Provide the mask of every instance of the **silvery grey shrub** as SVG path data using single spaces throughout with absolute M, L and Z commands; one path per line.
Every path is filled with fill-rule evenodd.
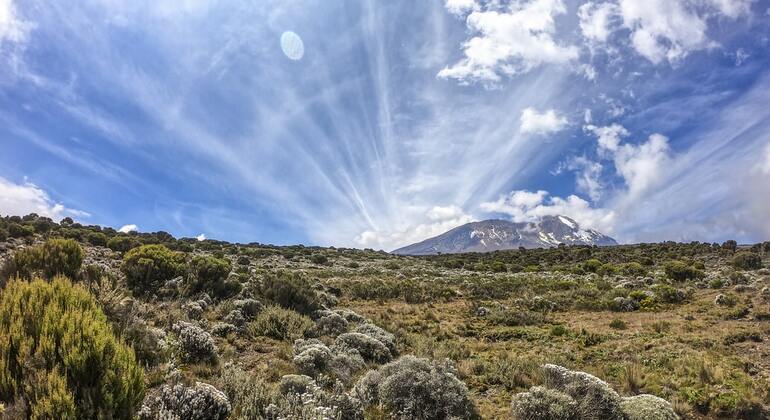
M 369 323 L 365 323 L 356 328 L 355 332 L 361 333 L 371 337 L 383 343 L 388 349 L 392 355 L 396 354 L 395 340 L 395 336 L 391 333 L 373 324 Z
M 529 392 L 524 392 L 514 395 L 512 399 L 512 416 L 513 420 L 539 420 L 543 419 L 556 420 L 573 420 L 577 407 L 577 402 L 570 396 L 558 391 L 541 387 L 532 387 Z
M 172 328 L 176 335 L 182 360 L 186 362 L 196 362 L 215 359 L 216 355 L 216 349 L 214 341 L 210 334 L 201 328 L 193 324 L 184 322 L 178 322 Z
M 368 335 L 355 332 L 341 334 L 337 337 L 335 344 L 338 348 L 356 350 L 365 360 L 380 363 L 384 363 L 390 361 L 391 357 L 391 352 L 382 342 Z
M 335 337 L 348 331 L 348 322 L 345 318 L 334 312 L 326 311 L 331 313 L 322 316 L 316 320 L 316 330 L 319 335 L 327 335 Z
M 158 394 L 144 405 L 138 414 L 139 420 L 153 420 L 157 419 L 168 420 L 226 420 L 232 408 L 226 395 L 211 385 L 197 381 L 192 387 L 181 384 L 172 385 L 168 384 L 162 386 Z
M 360 379 L 352 392 L 365 407 L 378 406 L 391 418 L 407 420 L 473 419 L 479 417 L 469 395 L 468 390 L 464 383 L 457 378 L 456 371 L 450 361 L 433 361 L 408 355 L 369 372 Z

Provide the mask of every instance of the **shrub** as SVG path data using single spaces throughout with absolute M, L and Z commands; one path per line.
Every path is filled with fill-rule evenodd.
M 347 320 L 337 313 L 332 312 L 322 316 L 316 320 L 316 328 L 319 334 L 323 335 L 327 335 L 335 337 L 347 331 L 349 324 Z
M 575 414 L 577 407 L 576 401 L 571 397 L 561 392 L 541 387 L 532 387 L 529 392 L 525 392 L 514 395 L 512 401 L 512 416 L 513 420 L 539 420 L 543 419 L 558 420 L 571 420 L 575 418 Z
M 316 293 L 305 279 L 285 272 L 281 272 L 276 275 L 272 274 L 268 275 L 263 279 L 261 291 L 263 296 L 267 299 L 285 308 L 294 310 L 304 315 L 308 315 L 321 308 Z
M 41 248 L 42 266 L 43 273 L 48 279 L 60 274 L 72 278 L 77 277 L 83 261 L 83 252 L 79 244 L 73 240 L 69 239 L 50 239 L 43 244 Z
M 385 344 L 378 340 L 362 333 L 353 332 L 342 334 L 336 338 L 335 345 L 344 349 L 349 349 L 357 351 L 365 360 L 381 363 L 390 361 L 392 354 Z
M 614 329 L 620 330 L 624 330 L 628 328 L 626 322 L 618 318 L 614 318 L 610 323 L 609 326 Z
M 328 259 L 325 255 L 321 254 L 315 254 L 311 255 L 310 260 L 313 264 L 324 265 L 328 263 Z
M 177 340 L 180 352 L 181 359 L 186 362 L 213 361 L 216 357 L 216 347 L 212 336 L 207 332 L 196 325 L 184 322 L 179 322 L 173 326 L 173 330 L 177 335 Z
M 98 246 L 106 246 L 108 242 L 108 237 L 104 233 L 98 232 L 90 232 L 86 235 L 86 239 L 91 245 Z
M 595 273 L 601 268 L 602 264 L 602 262 L 596 259 L 590 259 L 585 261 L 582 265 L 582 269 L 587 272 L 594 273 Z
M 8 237 L 8 231 L 5 229 L 0 227 L 0 241 L 6 241 Z
M 135 293 L 142 294 L 148 294 L 157 292 L 164 282 L 173 278 L 183 273 L 184 263 L 184 254 L 172 251 L 162 245 L 144 245 L 128 251 L 124 256 L 121 269 L 125 275 L 128 287 Z
M 704 277 L 706 275 L 701 271 L 681 261 L 673 260 L 675 261 L 669 261 L 664 264 L 664 270 L 667 276 L 673 280 L 679 282 L 690 280 L 696 280 Z
M 760 255 L 755 253 L 746 251 L 742 251 L 735 254 L 732 260 L 732 264 L 735 268 L 743 270 L 757 270 L 762 268 L 762 259 Z
M 557 365 L 547 364 L 542 367 L 546 386 L 564 393 L 570 396 L 577 402 L 576 417 L 582 419 L 610 420 L 615 419 L 620 420 L 624 419 L 620 406 L 621 398 L 607 383 L 592 375 L 582 372 L 574 372 Z
M 478 417 L 465 384 L 457 378 L 457 372 L 448 360 L 441 362 L 410 356 L 404 356 L 398 360 L 371 371 L 361 378 L 355 387 L 354 392 L 366 407 L 378 406 L 393 418 L 424 420 L 439 420 L 451 418 L 471 419 Z
M 256 419 L 266 418 L 265 408 L 270 404 L 271 398 L 270 391 L 267 385 L 261 380 L 254 375 L 232 364 L 227 364 L 223 370 L 222 379 L 222 389 L 230 401 L 232 407 L 231 418 L 239 420 Z
M 133 351 L 115 337 L 104 314 L 86 290 L 79 286 L 74 286 L 64 278 L 58 277 L 49 283 L 42 280 L 27 282 L 18 280 L 10 282 L 0 295 L 0 401 L 21 399 L 27 403 L 29 415 L 35 418 L 131 418 L 143 397 L 144 383 L 142 369 L 137 365 Z
M 187 288 L 186 293 L 190 295 L 201 292 L 206 292 L 216 297 L 223 298 L 229 297 L 228 294 L 240 291 L 240 288 L 224 284 L 231 269 L 231 264 L 229 260 L 205 256 L 194 256 L 189 264 L 189 269 L 190 277 Z
M 231 412 L 231 405 L 226 395 L 211 385 L 197 381 L 193 386 L 186 386 L 182 384 L 170 385 L 163 385 L 157 397 L 143 408 L 139 420 L 164 419 L 207 420 L 226 420 Z
M 5 279 L 16 277 L 24 279 L 31 279 L 35 273 L 39 273 L 49 280 L 59 274 L 74 278 L 78 276 L 83 260 L 83 252 L 77 242 L 67 239 L 50 239 L 40 246 L 30 247 L 17 251 L 4 265 L 2 272 Z
M 23 225 L 16 223 L 10 223 L 8 226 L 8 233 L 10 237 L 17 238 L 22 238 L 29 237 L 33 236 L 35 232 L 33 227 L 28 225 Z
M 665 303 L 670 303 L 674 304 L 684 302 L 687 298 L 687 293 L 684 291 L 665 284 L 661 284 L 655 288 L 656 298 L 659 301 Z
M 255 299 L 247 298 L 249 299 L 241 299 L 233 301 L 233 305 L 236 309 L 240 309 L 243 314 L 246 318 L 250 320 L 254 318 L 257 314 L 263 310 L 264 306 L 261 302 Z
M 679 420 L 678 416 L 674 411 L 672 406 L 668 401 L 653 395 L 643 394 L 630 397 L 623 398 L 621 402 L 621 408 L 627 420 Z
M 124 253 L 136 247 L 140 246 L 140 243 L 133 238 L 129 236 L 125 235 L 119 235 L 115 236 L 108 240 L 106 246 L 112 250 L 118 252 Z
M 256 316 L 256 318 L 247 326 L 249 333 L 253 336 L 265 336 L 280 340 L 293 340 L 304 337 L 307 332 L 312 328 L 313 323 L 309 318 L 294 311 L 276 306 L 268 306 Z
M 355 332 L 363 334 L 373 338 L 379 341 L 387 347 L 391 354 L 396 354 L 395 340 L 395 336 L 389 332 L 373 324 L 369 323 L 365 323 L 356 328 Z
M 559 324 L 553 326 L 550 331 L 550 335 L 555 337 L 559 336 L 563 336 L 569 333 L 568 329 L 564 326 L 565 325 Z
M 324 344 L 317 339 L 303 340 L 300 339 L 295 341 L 293 349 L 294 356 L 293 359 L 294 363 L 303 374 L 314 377 L 326 370 L 331 361 L 333 356 L 331 350 Z

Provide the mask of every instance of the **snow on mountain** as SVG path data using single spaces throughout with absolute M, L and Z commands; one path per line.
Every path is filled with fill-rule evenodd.
M 597 245 L 601 246 L 618 245 L 614 239 L 592 229 L 582 229 L 577 222 L 567 216 L 545 216 L 537 222 L 518 223 L 502 220 L 488 220 L 469 223 L 453 229 L 441 235 L 392 251 L 396 254 L 409 255 L 427 255 L 441 253 L 483 252 L 508 249 L 527 248 L 541 248 L 554 247 L 560 244 L 575 245 Z

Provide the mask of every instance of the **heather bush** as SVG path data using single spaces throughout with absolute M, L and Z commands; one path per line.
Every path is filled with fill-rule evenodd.
M 77 278 L 83 261 L 83 251 L 78 243 L 69 239 L 50 239 L 41 245 L 22 249 L 16 252 L 4 265 L 2 272 L 5 279 L 16 277 L 28 280 L 38 273 L 48 279 L 52 278 L 57 275 L 63 275 L 73 279 Z
M 669 261 L 664 264 L 664 270 L 666 275 L 671 279 L 678 282 L 681 282 L 689 280 L 695 280 L 703 278 L 705 275 L 702 271 L 681 261 L 673 260 L 674 261 Z
M 355 394 L 365 407 L 377 406 L 394 419 L 433 419 L 438 420 L 452 418 L 470 419 L 478 416 L 465 384 L 457 378 L 455 369 L 448 360 L 442 362 L 409 356 L 405 356 L 375 370 L 370 371 L 359 380 L 354 389 Z
M 261 379 L 233 364 L 228 364 L 224 367 L 221 379 L 222 385 L 222 391 L 227 395 L 232 407 L 230 419 L 235 420 L 244 420 L 261 419 L 266 417 L 266 412 L 265 410 L 270 403 L 272 398 L 270 389 Z
M 257 316 L 263 309 L 264 305 L 259 301 L 255 299 L 247 298 L 249 299 L 239 299 L 232 302 L 235 309 L 239 309 L 248 320 L 250 320 Z
M 189 274 L 189 278 L 186 290 L 187 295 L 192 295 L 196 293 L 205 292 L 219 298 L 226 298 L 240 291 L 240 287 L 225 283 L 231 270 L 231 264 L 229 260 L 205 256 L 194 256 L 188 266 Z
M 17 238 L 22 238 L 29 237 L 33 236 L 35 232 L 33 227 L 28 225 L 23 225 L 16 223 L 10 223 L 8 226 L 8 233 L 10 237 Z
M 392 354 L 385 344 L 378 340 L 362 333 L 353 332 L 351 333 L 345 333 L 340 335 L 336 338 L 335 345 L 344 349 L 351 349 L 357 351 L 365 360 L 380 363 L 384 363 L 390 361 Z
M 125 275 L 128 287 L 136 294 L 149 294 L 157 292 L 164 282 L 182 274 L 184 269 L 184 254 L 170 250 L 162 245 L 144 245 L 130 250 L 124 255 L 121 269 Z
M 284 272 L 276 274 L 268 274 L 262 280 L 261 293 L 265 298 L 282 307 L 293 310 L 302 314 L 308 315 L 321 308 L 315 292 L 308 282 L 300 276 Z
M 124 253 L 141 245 L 136 239 L 126 235 L 118 235 L 111 238 L 107 241 L 106 246 L 112 250 L 117 252 Z
M 50 282 L 39 280 L 28 282 L 17 280 L 10 282 L 0 294 L 0 401 L 22 403 L 28 407 L 27 415 L 35 418 L 131 418 L 142 399 L 144 391 L 143 374 L 135 359 L 134 352 L 114 336 L 106 317 L 90 294 L 80 286 L 74 286 L 66 278 L 56 277 Z
M 314 324 L 309 318 L 294 311 L 277 306 L 268 306 L 257 315 L 253 321 L 248 324 L 247 328 L 251 336 L 265 336 L 280 340 L 293 340 L 304 337 Z
M 172 385 L 168 384 L 162 386 L 156 397 L 146 402 L 139 416 L 139 420 L 171 419 L 176 420 L 224 420 L 228 418 L 231 410 L 230 402 L 225 394 L 211 385 L 196 381 L 191 387 L 180 383 Z
M 109 238 L 103 233 L 99 232 L 89 232 L 86 236 L 86 241 L 92 245 L 97 246 L 106 246 L 108 242 Z
M 760 255 L 752 252 L 742 251 L 735 254 L 732 260 L 732 264 L 736 269 L 747 270 L 757 270 L 762 268 L 762 259 Z
M 186 362 L 213 361 L 216 357 L 216 347 L 212 336 L 207 332 L 196 325 L 184 322 L 178 322 L 172 328 L 177 337 L 177 343 L 179 348 L 181 359 Z

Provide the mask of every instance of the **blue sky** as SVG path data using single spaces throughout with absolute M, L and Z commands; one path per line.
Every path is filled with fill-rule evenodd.
M 547 214 L 564 214 L 626 242 L 673 240 L 769 240 L 770 236 L 770 0 L 637 0 L 575 1 L 548 0 L 230 1 L 79 1 L 0 0 L 0 214 L 22 214 L 31 212 L 115 227 L 135 225 L 142 231 L 166 230 L 176 235 L 282 244 L 298 243 L 390 249 L 432 236 L 468 221 L 497 217 L 526 222 Z

